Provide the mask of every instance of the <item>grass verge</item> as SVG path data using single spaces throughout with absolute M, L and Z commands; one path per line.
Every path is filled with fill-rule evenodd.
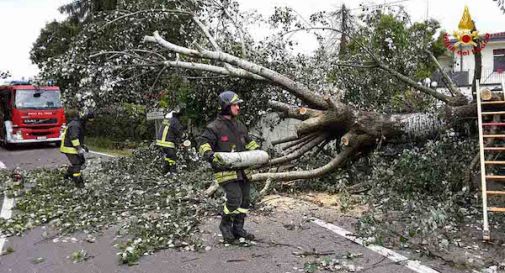
M 103 137 L 86 137 L 86 144 L 90 150 L 117 156 L 132 157 L 132 151 L 140 144 L 127 141 L 123 142 L 114 141 L 110 139 Z

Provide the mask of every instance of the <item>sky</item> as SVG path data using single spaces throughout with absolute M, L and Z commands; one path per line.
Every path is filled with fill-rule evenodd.
M 290 6 L 306 19 L 311 13 L 324 10 L 329 11 L 337 9 L 343 4 L 350 8 L 352 13 L 356 14 L 360 12 L 360 3 L 366 6 L 382 4 L 395 5 L 403 5 L 414 21 L 424 21 L 427 17 L 437 19 L 441 24 L 442 28 L 450 32 L 456 30 L 465 5 L 469 7 L 471 15 L 481 33 L 505 32 L 505 14 L 500 12 L 495 1 L 489 0 L 390 0 L 376 1 L 338 0 L 334 1 L 328 0 L 253 0 L 238 0 L 242 10 L 255 10 L 266 15 L 272 14 L 274 6 Z M 0 37 L 2 37 L 0 44 L 0 71 L 9 70 L 13 76 L 12 79 L 30 78 L 38 73 L 38 67 L 30 62 L 29 55 L 32 46 L 45 24 L 55 20 L 61 20 L 65 17 L 59 13 L 56 8 L 71 0 L 0 0 Z M 303 39 L 306 43 L 305 47 L 308 51 L 315 46 L 315 41 L 310 39 Z

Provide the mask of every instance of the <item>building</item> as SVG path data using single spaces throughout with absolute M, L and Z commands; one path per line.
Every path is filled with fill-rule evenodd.
M 491 89 L 500 89 L 503 81 L 505 81 L 505 32 L 489 34 L 489 36 L 481 35 L 481 38 L 486 41 L 480 49 L 482 57 L 481 84 Z M 468 96 L 470 91 L 475 71 L 475 56 L 470 45 L 464 47 L 460 47 L 453 51 L 448 50 L 446 55 L 439 57 L 439 61 L 444 69 L 450 76 L 458 87 Z M 433 75 L 433 80 L 441 83 L 440 75 Z M 450 40 L 451 44 L 455 44 L 456 40 Z M 441 84 L 439 88 L 445 88 Z

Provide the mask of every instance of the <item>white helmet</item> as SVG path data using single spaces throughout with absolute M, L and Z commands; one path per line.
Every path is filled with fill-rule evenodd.
M 171 119 L 173 116 L 173 111 L 170 112 L 165 115 L 165 119 Z

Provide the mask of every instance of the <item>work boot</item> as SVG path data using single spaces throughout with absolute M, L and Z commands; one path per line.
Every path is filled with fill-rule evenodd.
M 233 235 L 237 238 L 243 238 L 247 240 L 254 240 L 255 236 L 254 235 L 249 233 L 245 230 L 244 231 L 244 226 L 246 214 L 242 213 L 235 215 L 235 218 L 234 218 L 232 231 Z
M 221 224 L 220 222 L 219 228 L 221 232 L 223 237 L 224 243 L 231 244 L 235 241 L 235 237 L 232 232 L 233 220 L 232 215 L 228 214 L 224 214 L 222 217 Z
M 170 168 L 170 172 L 174 174 L 177 173 L 177 168 L 176 164 L 171 164 L 169 168 Z
M 64 175 L 64 180 L 71 179 L 72 178 L 72 174 L 66 173 Z
M 73 181 L 74 181 L 76 187 L 79 188 L 84 188 L 85 185 L 84 182 L 83 178 L 80 176 L 78 177 L 73 177 Z
M 162 172 L 164 175 L 169 173 L 170 171 L 170 166 L 166 161 L 163 165 L 163 168 Z

